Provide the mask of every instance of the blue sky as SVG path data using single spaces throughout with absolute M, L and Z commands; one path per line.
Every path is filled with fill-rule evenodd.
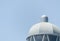
M 49 22 L 50 22 L 58 26 L 59 28 L 60 26 L 60 0 L 0 0 L 0 41 L 26 41 L 27 34 L 32 25 L 37 23 L 40 22 L 41 19 L 39 18 L 43 15 L 47 15 L 49 18 Z

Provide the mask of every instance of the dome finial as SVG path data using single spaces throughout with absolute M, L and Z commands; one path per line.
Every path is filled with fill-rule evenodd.
M 41 21 L 44 22 L 48 22 L 48 16 L 44 15 L 41 16 Z

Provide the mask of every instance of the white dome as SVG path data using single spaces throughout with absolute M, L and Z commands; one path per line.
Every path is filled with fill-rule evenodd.
M 60 34 L 60 29 L 53 24 L 46 22 L 40 22 L 42 23 L 38 23 L 34 25 L 33 25 L 28 34 L 29 36 L 39 34 Z
M 43 17 L 43 22 L 38 23 L 32 26 L 31 29 L 29 30 L 28 36 L 31 36 L 31 35 L 38 35 L 38 34 L 56 34 L 56 35 L 60 35 L 60 29 L 57 26 L 48 22 L 48 20 L 46 20 L 48 17 L 45 16 L 45 17 Z M 44 19 L 45 18 L 45 19 Z

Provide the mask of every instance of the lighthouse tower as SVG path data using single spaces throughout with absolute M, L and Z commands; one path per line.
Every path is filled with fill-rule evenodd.
M 41 17 L 41 22 L 33 25 L 30 30 L 29 29 L 28 35 L 26 39 L 28 41 L 60 41 L 60 28 L 55 25 L 48 22 L 48 16 L 44 15 Z

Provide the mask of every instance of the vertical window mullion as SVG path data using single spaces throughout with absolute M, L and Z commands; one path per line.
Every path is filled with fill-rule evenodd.
M 48 41 L 50 41 L 49 38 L 48 34 L 47 37 Z
M 33 40 L 36 41 L 34 36 L 33 35 Z
M 43 37 L 42 41 L 49 41 L 49 39 L 47 35 L 43 35 Z
M 42 41 L 44 41 L 44 39 L 45 35 L 43 35 Z

